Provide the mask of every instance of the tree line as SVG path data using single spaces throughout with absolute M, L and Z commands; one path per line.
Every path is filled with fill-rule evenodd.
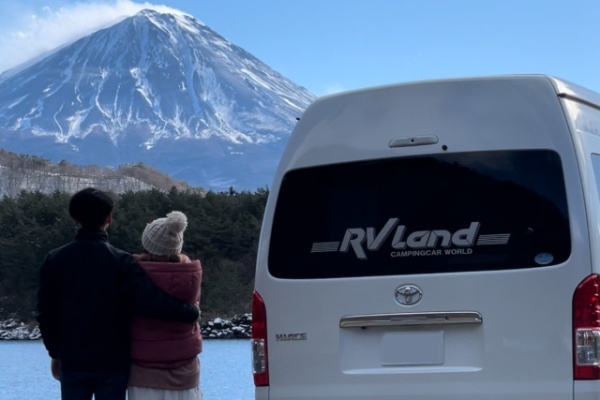
M 254 192 L 244 191 L 214 192 L 200 193 L 196 191 L 173 188 L 169 191 L 151 190 L 124 193 L 114 196 L 116 200 L 113 222 L 107 231 L 110 243 L 131 253 L 142 253 L 141 234 L 146 224 L 156 218 L 164 217 L 168 212 L 175 210 L 184 212 L 188 218 L 188 227 L 184 234 L 183 252 L 191 257 L 200 259 L 203 267 L 203 276 L 201 305 L 203 318 L 228 317 L 250 311 L 257 249 L 263 213 L 268 195 L 268 189 L 259 189 Z M 34 317 L 39 268 L 48 251 L 72 240 L 78 230 L 67 209 L 71 194 L 57 191 L 49 194 L 23 191 L 18 196 L 12 197 L 5 196 L 0 202 L 0 319 L 17 318 L 24 321 L 31 321 Z

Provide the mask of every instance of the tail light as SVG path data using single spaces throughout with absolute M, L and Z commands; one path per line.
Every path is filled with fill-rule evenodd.
M 573 300 L 573 304 L 574 360 L 574 379 L 579 380 L 593 380 L 600 379 L 600 275 L 593 274 L 589 276 L 580 283 L 575 292 Z
M 266 310 L 264 302 L 261 296 L 256 291 L 253 293 L 252 306 L 252 358 L 253 374 L 255 386 L 269 386 L 269 381 L 267 350 L 267 335 Z

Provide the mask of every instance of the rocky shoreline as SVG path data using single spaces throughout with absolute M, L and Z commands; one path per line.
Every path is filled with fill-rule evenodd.
M 243 314 L 230 319 L 218 318 L 201 322 L 201 331 L 204 339 L 248 339 L 251 335 L 251 324 L 252 318 L 251 314 Z M 0 340 L 41 340 L 41 335 L 37 325 L 28 324 L 12 319 L 4 321 L 0 321 Z

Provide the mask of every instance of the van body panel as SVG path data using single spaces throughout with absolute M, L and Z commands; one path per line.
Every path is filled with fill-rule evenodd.
M 282 173 L 291 169 L 321 164 L 325 160 L 334 163 L 365 159 L 400 156 L 407 154 L 426 154 L 432 151 L 428 146 L 398 149 L 390 149 L 387 145 L 390 139 L 432 134 L 438 136 L 448 147 L 448 151 L 502 148 L 535 148 L 544 146 L 553 147 L 546 142 L 552 139 L 538 132 L 552 131 L 565 126 L 565 119 L 553 87 L 546 77 L 531 78 L 499 78 L 495 80 L 444 81 L 425 84 L 421 83 L 384 87 L 317 99 L 307 110 L 298 123 L 295 131 L 302 134 L 292 134 L 282 156 L 282 161 L 275 177 L 274 185 L 281 181 Z M 520 132 L 516 144 L 507 133 Z
M 573 384 L 572 298 L 577 285 L 594 270 L 600 253 L 589 241 L 600 240 L 597 222 L 588 230 L 588 218 L 598 218 L 598 186 L 590 147 L 600 156 L 600 141 L 590 96 L 576 87 L 546 76 L 512 76 L 425 82 L 368 89 L 319 99 L 308 108 L 294 131 L 283 154 L 266 207 L 259 247 L 255 285 L 266 306 L 269 377 L 268 399 L 280 399 L 579 399 L 596 390 L 597 384 Z M 519 258 L 535 245 L 504 251 L 502 246 L 528 239 L 526 232 L 484 231 L 492 223 L 500 227 L 519 226 L 519 217 L 510 223 L 512 209 L 519 215 L 534 214 L 552 198 L 547 221 L 558 221 L 543 233 L 543 223 L 529 228 L 544 250 Z M 552 180 L 551 186 L 538 182 L 523 190 L 529 175 Z M 441 192 L 439 174 L 448 172 L 451 183 Z M 410 143 L 416 137 L 428 137 L 416 145 L 390 147 L 389 143 Z M 528 209 L 518 201 L 524 192 L 532 205 Z M 556 248 L 547 248 L 556 229 Z M 349 326 L 344 321 L 358 321 L 368 326 Z M 413 302 L 413 289 L 420 292 L 418 301 Z M 480 317 L 453 320 L 455 315 Z M 481 165 L 486 160 L 496 160 L 491 166 Z M 339 220 L 327 219 L 338 212 Z M 589 103 L 574 100 L 578 95 Z
M 269 398 L 269 388 L 267 387 L 255 387 L 255 400 L 268 400 Z
M 600 229 L 598 221 L 600 221 L 600 198 L 599 194 L 600 186 L 600 95 L 585 90 L 577 86 L 577 91 L 565 89 L 563 85 L 557 84 L 557 88 L 563 93 L 568 93 L 570 97 L 560 99 L 568 117 L 567 120 L 570 130 L 573 134 L 574 141 L 578 156 L 587 208 L 588 220 L 593 221 L 590 225 L 589 239 L 590 243 L 600 243 Z M 595 273 L 600 273 L 600 246 L 591 246 L 592 268 Z
M 583 381 L 576 381 L 574 387 L 574 394 L 575 392 L 574 400 L 594 400 L 598 399 L 598 393 L 600 393 L 600 381 L 593 381 L 585 380 Z

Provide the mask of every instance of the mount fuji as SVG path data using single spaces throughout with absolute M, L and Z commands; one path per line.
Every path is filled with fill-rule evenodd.
M 231 43 L 191 16 L 144 10 L 135 15 L 56 50 L 42 59 L 0 75 L 0 147 L 9 151 L 45 157 L 53 161 L 63 160 L 81 165 L 115 166 L 132 163 L 143 163 L 191 185 L 211 190 L 237 189 L 250 190 L 270 185 L 279 158 L 298 117 L 315 98 L 310 92 L 281 75 L 241 48 Z

